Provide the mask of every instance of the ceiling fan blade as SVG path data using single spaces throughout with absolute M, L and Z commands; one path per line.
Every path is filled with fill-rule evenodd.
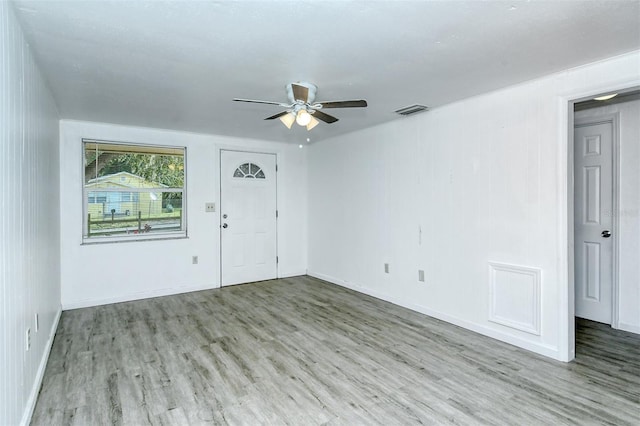
M 307 87 L 299 85 L 292 83 L 291 85 L 293 93 L 294 99 L 303 101 L 305 104 L 308 100 L 309 90 Z
M 314 117 L 326 123 L 333 123 L 338 121 L 338 119 L 337 118 L 330 115 L 322 112 L 318 110 L 314 110 L 316 111 L 312 114 L 312 117 Z
M 363 107 L 367 107 L 367 100 L 348 100 L 346 101 L 339 101 L 317 102 L 322 105 L 322 108 L 346 108 Z
M 269 101 L 255 100 L 246 99 L 234 98 L 233 101 L 241 102 L 256 103 L 264 104 L 277 105 L 285 107 L 289 107 L 289 105 L 278 102 Z
M 284 111 L 282 112 L 281 112 L 272 116 L 266 118 L 263 120 L 271 120 L 279 118 L 289 113 L 289 111 Z

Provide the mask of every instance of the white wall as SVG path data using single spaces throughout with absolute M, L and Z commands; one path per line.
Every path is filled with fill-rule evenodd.
M 63 308 L 67 309 L 211 288 L 220 287 L 219 242 L 219 212 L 205 213 L 205 202 L 215 202 L 219 207 L 219 148 L 276 152 L 278 164 L 278 249 L 280 277 L 306 274 L 306 223 L 306 150 L 295 145 L 164 130 L 75 121 L 62 120 L 60 125 L 61 209 L 60 225 L 62 254 L 61 267 Z M 187 210 L 188 239 L 180 239 L 82 245 L 82 189 L 83 175 L 81 138 L 187 147 Z M 192 264 L 193 255 L 200 257 L 197 265 Z
M 9 3 L 0 2 L 0 117 L 0 425 L 12 425 L 28 422 L 34 405 L 60 309 L 58 174 L 58 122 L 57 109 L 34 60 Z M 26 329 L 31 328 L 31 349 L 26 351 Z M 35 329 L 35 314 L 39 315 L 39 330 Z
M 309 151 L 309 234 L 309 273 L 557 359 L 570 359 L 569 279 L 567 245 L 567 131 L 568 100 L 639 80 L 640 55 L 636 52 L 437 108 L 429 112 L 314 144 Z M 498 272 L 490 283 L 489 261 L 515 266 L 515 272 Z M 425 269 L 426 283 L 418 283 L 418 269 Z M 536 273 L 541 276 L 540 290 L 536 292 Z M 384 274 L 383 263 L 390 263 L 390 274 Z M 492 284 L 495 310 L 490 310 Z M 535 267 L 533 272 L 518 267 Z
M 575 119 L 586 119 L 598 117 L 604 115 L 618 114 L 619 124 L 619 189 L 618 242 L 619 264 L 619 319 L 618 328 L 640 334 L 640 261 L 640 195 L 640 101 L 633 101 L 582 111 L 575 113 Z

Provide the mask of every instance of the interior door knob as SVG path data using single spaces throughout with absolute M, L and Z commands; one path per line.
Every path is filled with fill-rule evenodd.
M 603 230 L 601 234 L 602 237 L 605 238 L 609 238 L 611 236 L 611 232 L 608 230 Z
M 223 223 L 222 227 L 226 229 L 228 226 L 228 224 L 227 223 Z

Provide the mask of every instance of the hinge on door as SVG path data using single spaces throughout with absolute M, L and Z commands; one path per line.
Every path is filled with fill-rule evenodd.
M 275 167 L 275 171 L 278 172 L 278 166 L 276 163 Z
M 277 255 L 276 258 L 276 263 L 279 263 L 279 259 Z
M 275 213 L 276 218 L 278 218 L 278 210 L 275 211 L 276 215 Z

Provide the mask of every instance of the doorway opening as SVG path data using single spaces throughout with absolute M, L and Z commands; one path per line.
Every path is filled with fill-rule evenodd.
M 637 332 L 635 324 L 627 324 L 620 321 L 621 307 L 628 313 L 628 306 L 621 305 L 621 282 L 628 293 L 630 285 L 629 281 L 637 281 L 640 275 L 632 270 L 637 260 L 630 265 L 629 248 L 636 247 L 634 256 L 640 254 L 639 233 L 633 231 L 640 226 L 638 215 L 640 180 L 640 151 L 633 128 L 640 129 L 640 87 L 635 86 L 623 90 L 611 91 L 569 101 L 568 140 L 568 219 L 569 327 L 569 361 L 576 355 L 576 319 L 580 317 L 580 325 L 592 321 L 605 324 L 611 328 Z

